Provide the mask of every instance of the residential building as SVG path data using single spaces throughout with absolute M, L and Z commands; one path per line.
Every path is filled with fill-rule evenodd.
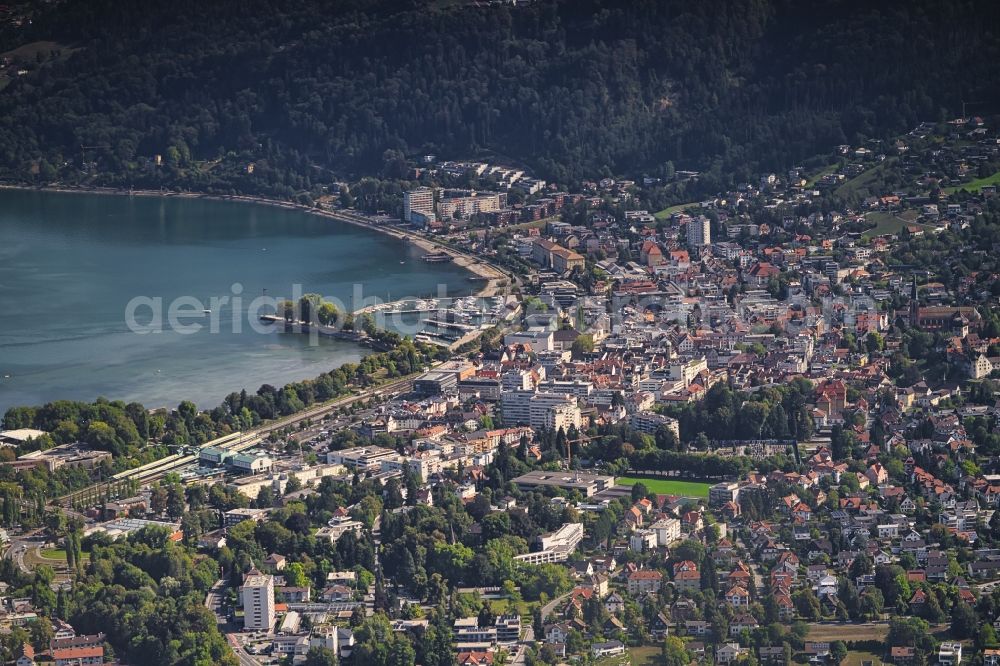
M 706 216 L 699 216 L 690 219 L 687 223 L 687 243 L 690 248 L 699 248 L 711 245 L 711 222 Z
M 245 577 L 241 591 L 244 613 L 244 628 L 248 631 L 258 631 L 271 632 L 276 621 L 274 594 L 274 576 L 263 574 L 255 569 L 251 569 Z

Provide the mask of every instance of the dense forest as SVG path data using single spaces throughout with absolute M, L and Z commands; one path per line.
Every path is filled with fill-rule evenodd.
M 635 1 L 567 0 L 517 7 L 381 0 L 268 0 L 154 3 L 113 0 L 66 0 L 38 9 L 30 26 L 1 34 L 0 51 L 47 39 L 55 43 L 15 62 L 0 94 L 0 179 L 246 192 L 291 196 L 362 175 L 400 176 L 401 158 L 433 153 L 445 158 L 494 157 L 532 167 L 538 175 L 567 185 L 594 176 L 699 170 L 706 191 L 765 169 L 788 167 L 844 143 L 889 136 L 922 121 L 957 116 L 966 100 L 977 114 L 998 108 L 1000 6 L 993 2 L 901 0 L 873 4 L 851 0 L 826 0 L 805 4 L 782 0 Z

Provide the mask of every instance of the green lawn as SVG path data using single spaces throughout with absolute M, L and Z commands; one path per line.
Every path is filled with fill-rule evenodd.
M 654 217 L 659 220 L 667 219 L 668 218 L 675 213 L 681 212 L 687 208 L 698 205 L 698 202 L 690 202 L 686 203 L 680 204 L 666 208 L 654 214 Z
M 39 549 L 38 552 L 41 558 L 56 561 L 66 561 L 67 557 L 66 550 L 61 548 L 49 548 L 47 549 Z M 82 553 L 82 559 L 89 559 L 89 553 Z
M 875 187 L 881 180 L 885 171 L 894 165 L 898 158 L 889 158 L 883 162 L 863 172 L 857 176 L 839 185 L 833 192 L 837 195 L 843 197 L 854 195 L 860 196 L 880 194 L 881 187 Z
M 658 646 L 642 646 L 631 648 L 628 651 L 632 666 L 659 666 L 662 662 L 662 649 Z
M 861 666 L 862 662 L 869 661 L 875 666 L 877 666 L 882 663 L 882 655 L 870 652 L 862 651 L 849 651 L 847 656 L 840 666 Z
M 839 164 L 834 164 L 825 167 L 807 179 L 806 187 L 814 187 L 821 178 L 827 175 L 837 172 L 839 168 Z
M 491 600 L 484 600 L 489 603 L 491 611 L 495 614 L 499 615 L 513 613 L 530 617 L 538 603 L 523 601 L 513 602 L 508 599 Z
M 618 477 L 617 483 L 628 486 L 641 482 L 651 491 L 657 494 L 677 495 L 696 498 L 708 498 L 710 483 L 675 480 L 671 479 L 624 477 Z
M 992 175 L 985 178 L 978 179 L 962 185 L 945 188 L 945 192 L 950 194 L 963 189 L 970 192 L 978 192 L 983 186 L 990 185 L 1000 185 L 1000 171 Z
M 915 211 L 906 211 L 898 215 L 888 212 L 879 211 L 866 214 L 866 221 L 875 223 L 875 227 L 864 232 L 863 237 L 866 240 L 876 236 L 887 235 L 895 235 L 901 232 L 906 226 L 913 225 L 926 229 L 926 226 L 913 221 L 917 216 Z

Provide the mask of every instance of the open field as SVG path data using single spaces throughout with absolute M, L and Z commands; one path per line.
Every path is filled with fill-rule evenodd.
M 848 655 L 842 663 L 841 666 L 861 666 L 863 662 L 867 661 L 872 663 L 875 666 L 877 666 L 882 663 L 882 655 L 871 652 L 861 651 L 848 651 Z
M 885 170 L 896 162 L 898 158 L 889 158 L 883 162 L 863 172 L 857 176 L 839 185 L 833 192 L 838 196 L 844 197 L 857 196 L 864 196 L 873 194 L 877 194 L 875 184 L 880 181 Z
M 677 495 L 696 498 L 708 498 L 710 483 L 664 479 L 629 477 L 618 477 L 617 483 L 628 486 L 641 482 L 651 491 L 658 494 Z
M 506 229 L 520 231 L 532 228 L 544 229 L 548 222 L 554 222 L 562 220 L 559 215 L 548 217 L 537 220 L 509 225 Z
M 655 213 L 654 214 L 654 218 L 661 220 L 665 219 L 678 212 L 681 212 L 687 208 L 697 206 L 699 202 L 690 202 L 669 207 Z
M 876 236 L 887 235 L 896 235 L 905 227 L 911 225 L 915 225 L 926 229 L 925 225 L 922 225 L 913 221 L 916 216 L 915 211 L 906 211 L 898 215 L 888 212 L 879 211 L 866 214 L 866 220 L 875 223 L 875 227 L 864 232 L 863 238 L 868 239 Z
M 840 164 L 833 164 L 825 167 L 808 178 L 807 181 L 806 187 L 814 187 L 821 178 L 827 175 L 837 172 Z
M 508 599 L 501 599 L 497 600 L 491 599 L 486 601 L 489 605 L 492 613 L 499 615 L 515 613 L 524 616 L 530 617 L 537 606 L 539 602 L 529 602 L 521 600 L 515 602 Z
M 854 641 L 869 640 L 884 641 L 888 631 L 888 624 L 862 623 L 810 623 L 807 637 L 808 641 Z
M 53 41 L 37 41 L 22 45 L 14 49 L 0 53 L 0 60 L 7 59 L 14 64 L 28 64 L 35 65 L 39 55 L 53 62 L 63 60 L 78 49 L 65 46 Z M 0 75 L 0 91 L 10 83 L 10 77 L 6 75 Z M 58 52 L 59 56 L 55 59 L 54 54 Z
M 68 51 L 72 52 L 75 49 L 68 49 L 63 45 L 53 41 L 37 41 L 22 45 L 17 48 L 1 53 L 0 57 L 8 58 L 13 61 L 34 62 L 39 54 L 47 55 L 52 52 L 63 52 Z
M 1000 185 L 1000 171 L 992 175 L 985 178 L 977 179 L 959 186 L 948 187 L 943 190 L 947 193 L 953 193 L 960 190 L 965 190 L 971 192 L 978 192 L 983 186 L 990 185 Z
M 54 562 L 67 562 L 67 557 L 66 550 L 61 548 L 49 548 L 47 549 L 39 549 L 38 552 L 39 557 L 44 560 L 50 560 Z M 89 553 L 82 553 L 82 557 L 84 560 L 89 559 Z
M 642 646 L 628 649 L 628 653 L 631 659 L 631 666 L 659 666 L 662 662 L 662 649 L 658 646 Z

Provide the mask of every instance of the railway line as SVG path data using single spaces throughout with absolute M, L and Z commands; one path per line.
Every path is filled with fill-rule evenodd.
M 99 494 L 103 490 L 109 490 L 113 484 L 123 481 L 134 481 L 140 484 L 146 484 L 197 463 L 201 452 L 206 447 L 214 447 L 235 453 L 256 445 L 272 432 L 293 426 L 305 421 L 320 418 L 342 407 L 364 399 L 408 391 L 412 389 L 414 377 L 422 373 L 416 373 L 408 377 L 359 393 L 334 400 L 273 421 L 248 431 L 233 433 L 199 445 L 195 451 L 185 454 L 177 453 L 139 467 L 116 474 L 110 479 L 52 500 L 51 504 L 69 507 L 78 499 Z M 520 284 L 520 278 L 503 268 L 465 251 L 448 247 L 444 250 L 455 256 L 484 263 L 509 280 L 508 285 Z M 326 216 L 348 222 L 373 227 L 378 227 L 365 217 L 341 211 L 329 211 Z M 425 240 L 420 236 L 408 230 L 394 229 L 388 232 L 401 238 Z M 481 333 L 481 331 L 470 331 L 455 344 L 461 344 Z M 440 361 L 432 364 L 431 369 L 442 365 Z
M 169 474 L 196 464 L 202 450 L 208 447 L 218 448 L 228 452 L 237 453 L 257 445 L 270 433 L 310 420 L 321 418 L 340 408 L 358 401 L 393 393 L 412 390 L 413 378 L 409 377 L 362 392 L 356 395 L 346 396 L 321 405 L 315 406 L 289 416 L 270 422 L 252 430 L 229 434 L 201 444 L 194 452 L 185 454 L 173 454 L 139 467 L 121 472 L 107 480 L 70 493 L 55 500 L 55 504 L 68 506 L 78 499 L 97 494 L 118 482 L 130 480 L 143 484 L 152 482 Z

